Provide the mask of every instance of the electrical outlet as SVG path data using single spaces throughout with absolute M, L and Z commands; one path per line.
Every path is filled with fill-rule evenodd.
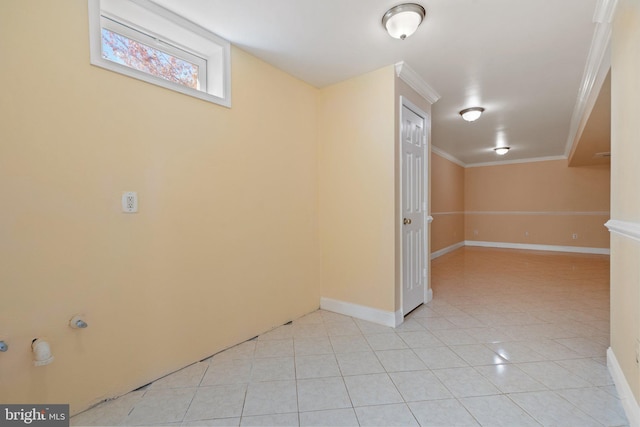
M 473 233 L 474 236 L 478 236 L 478 230 L 474 230 Z
M 573 233 L 572 235 L 572 239 L 576 240 L 577 238 L 578 240 L 578 235 L 577 233 Z
M 529 236 L 529 232 L 527 231 L 526 230 L 524 234 L 526 238 L 527 237 Z
M 122 211 L 125 213 L 134 213 L 138 212 L 138 200 L 136 192 L 124 192 L 122 196 Z

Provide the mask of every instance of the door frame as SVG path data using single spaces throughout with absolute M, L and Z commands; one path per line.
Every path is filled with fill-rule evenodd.
M 430 284 L 430 278 L 431 274 L 430 263 L 429 243 L 430 239 L 430 225 L 433 219 L 429 214 L 430 202 L 430 149 L 431 143 L 430 139 L 431 117 L 419 107 L 404 96 L 400 96 L 399 120 L 398 133 L 398 144 L 397 148 L 398 156 L 399 177 L 397 181 L 398 201 L 396 216 L 396 228 L 399 238 L 397 248 L 399 252 L 399 286 L 400 290 L 399 295 L 400 315 L 396 322 L 398 325 L 402 323 L 405 315 L 404 310 L 404 301 L 403 297 L 404 289 L 404 279 L 403 275 L 404 265 L 402 222 L 403 215 L 402 184 L 403 169 L 402 150 L 402 144 L 403 108 L 406 107 L 424 120 L 425 141 L 423 158 L 425 163 L 423 168 L 424 176 L 424 188 L 427 193 L 425 196 L 425 206 L 423 211 L 424 219 L 424 234 L 423 245 L 425 260 L 425 266 L 427 273 L 425 280 L 423 303 L 428 303 L 432 298 L 432 292 Z

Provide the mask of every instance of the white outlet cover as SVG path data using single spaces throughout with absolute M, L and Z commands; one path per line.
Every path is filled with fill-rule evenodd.
M 136 192 L 124 192 L 122 196 L 122 211 L 125 213 L 134 213 L 138 212 L 138 198 Z

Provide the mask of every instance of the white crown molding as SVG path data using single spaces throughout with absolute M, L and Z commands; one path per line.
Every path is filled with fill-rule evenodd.
M 567 156 L 550 156 L 546 157 L 542 157 L 522 159 L 509 160 L 489 162 L 478 163 L 468 164 L 466 166 L 467 168 L 476 167 L 493 166 L 513 164 L 528 163 L 548 161 L 567 160 Z
M 598 0 L 594 14 L 593 19 L 593 23 L 611 23 L 615 14 L 616 9 L 618 0 Z
M 452 155 L 433 145 L 431 145 L 431 152 L 436 154 L 464 168 L 466 168 L 467 165 L 463 162 Z
M 624 221 L 611 219 L 605 225 L 609 230 L 609 231 L 640 242 L 640 223 Z
M 630 426 L 636 426 L 640 425 L 640 407 L 636 401 L 630 386 L 614 353 L 610 346 L 607 350 L 607 365 L 619 396 Z
M 611 250 L 607 248 L 582 247 L 572 246 L 548 245 L 532 244 L 526 244 L 503 242 L 473 241 L 467 240 L 464 242 L 465 246 L 478 247 L 503 248 L 508 249 L 519 249 L 543 251 L 561 252 L 594 254 L 609 255 Z
M 611 65 L 610 54 L 610 44 L 612 29 L 611 23 L 617 6 L 617 0 L 599 0 L 594 13 L 593 21 L 596 25 L 582 80 L 580 86 L 571 121 L 570 129 L 565 149 L 565 154 L 568 158 L 574 146 L 579 140 L 600 91 L 602 84 Z
M 430 86 L 412 69 L 403 61 L 402 61 L 395 64 L 396 75 L 406 83 L 426 100 L 431 104 L 433 104 L 439 100 L 441 96 Z

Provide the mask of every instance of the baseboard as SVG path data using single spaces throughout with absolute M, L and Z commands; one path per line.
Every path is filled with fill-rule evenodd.
M 640 426 L 640 407 L 637 402 L 626 379 L 611 347 L 609 347 L 607 351 L 607 365 L 610 373 L 613 379 L 624 409 L 630 426 Z
M 610 249 L 606 248 L 579 247 L 575 246 L 544 245 L 501 242 L 473 241 L 466 240 L 464 243 L 465 246 L 486 247 L 496 248 L 519 249 L 543 251 L 563 252 L 580 253 L 610 255 Z
M 395 327 L 399 325 L 403 322 L 403 316 L 401 310 L 394 312 L 390 312 L 377 309 L 352 303 L 337 300 L 325 297 L 321 297 L 320 302 L 320 307 L 321 309 L 345 315 L 390 327 Z
M 430 258 L 432 260 L 465 246 L 465 241 L 460 241 L 462 242 L 459 242 L 439 250 L 431 253 Z

